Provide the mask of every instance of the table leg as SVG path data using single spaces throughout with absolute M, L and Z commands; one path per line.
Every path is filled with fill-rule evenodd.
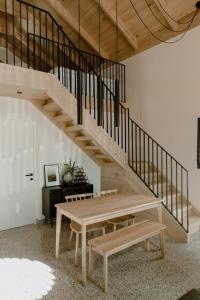
M 61 229 L 61 223 L 62 215 L 58 208 L 57 209 L 56 224 L 56 258 L 58 258 L 59 252 L 60 237 Z
M 162 224 L 163 222 L 162 218 L 163 220 L 162 215 L 162 205 L 161 205 L 157 208 L 158 216 L 158 222 Z
M 82 227 L 82 282 L 84 286 L 86 283 L 86 275 L 87 277 L 86 271 L 87 273 L 86 265 L 87 261 L 85 260 L 87 260 L 86 255 L 86 225 L 83 224 Z

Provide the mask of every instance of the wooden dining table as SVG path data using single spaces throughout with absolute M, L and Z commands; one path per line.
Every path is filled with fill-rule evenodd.
M 162 223 L 162 200 L 153 196 L 150 196 L 138 194 L 131 192 L 129 193 L 121 193 L 110 195 L 102 196 L 95 198 L 81 200 L 74 202 L 61 203 L 55 205 L 57 209 L 56 226 L 56 259 L 59 255 L 59 249 L 61 229 L 62 215 L 63 215 L 76 222 L 81 225 L 82 231 L 82 282 L 85 286 L 87 278 L 87 270 L 86 247 L 86 226 L 92 224 L 99 222 L 105 221 L 110 219 L 151 209 L 157 209 L 158 218 L 158 222 Z

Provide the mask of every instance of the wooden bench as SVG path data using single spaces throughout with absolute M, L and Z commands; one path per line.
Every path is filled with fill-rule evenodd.
M 100 237 L 98 237 L 89 241 L 89 277 L 91 278 L 93 270 L 94 260 L 94 252 L 95 252 L 103 256 L 104 262 L 104 291 L 107 292 L 108 286 L 108 257 L 125 249 L 143 241 L 147 241 L 147 250 L 149 250 L 149 239 L 156 235 L 160 235 L 160 245 L 161 257 L 164 257 L 164 231 L 166 227 L 165 225 L 151 221 L 147 220 L 142 222 L 141 222 L 125 228 L 112 232 Z

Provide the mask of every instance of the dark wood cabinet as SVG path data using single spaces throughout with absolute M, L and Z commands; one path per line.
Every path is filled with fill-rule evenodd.
M 55 204 L 65 202 L 65 196 L 77 194 L 90 193 L 94 192 L 93 191 L 93 185 L 91 184 L 75 185 L 71 184 L 63 187 L 62 186 L 48 187 L 43 187 L 42 192 L 42 208 L 43 214 L 45 217 L 45 222 L 50 222 L 53 226 L 53 222 L 56 217 L 56 211 Z

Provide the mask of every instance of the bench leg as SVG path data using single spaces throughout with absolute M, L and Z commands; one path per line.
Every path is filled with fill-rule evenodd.
M 93 251 L 91 246 L 89 246 L 89 275 L 88 273 L 90 280 L 92 277 L 93 270 L 94 264 L 94 251 Z
M 165 250 L 165 243 L 164 234 L 164 230 L 161 230 L 160 235 L 159 233 L 160 237 L 160 245 L 161 257 L 164 258 Z
M 104 256 L 104 292 L 107 293 L 108 289 L 108 257 L 106 256 Z
M 115 224 L 113 224 L 113 231 L 116 231 L 117 227 L 117 225 Z
M 75 256 L 75 265 L 77 265 L 78 258 L 78 254 L 79 240 L 79 234 L 80 233 L 76 232 L 76 241 Z

